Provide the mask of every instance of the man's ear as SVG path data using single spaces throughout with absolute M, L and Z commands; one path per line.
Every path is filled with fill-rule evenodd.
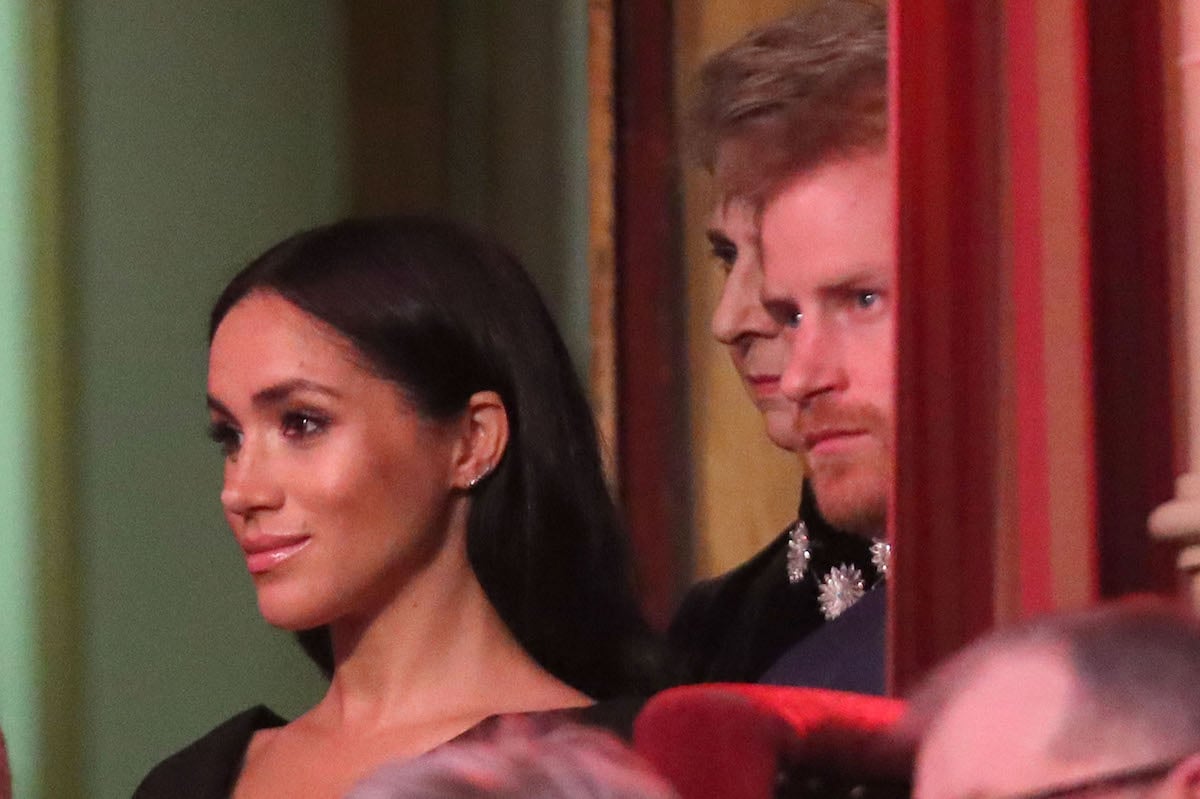
M 459 443 L 455 458 L 453 484 L 458 488 L 465 490 L 473 489 L 494 470 L 502 458 L 508 443 L 509 429 L 506 409 L 500 396 L 495 391 L 480 391 L 471 396 L 464 411 Z
M 1173 768 L 1166 778 L 1161 788 L 1155 795 L 1164 799 L 1200 799 L 1200 751 L 1186 758 Z

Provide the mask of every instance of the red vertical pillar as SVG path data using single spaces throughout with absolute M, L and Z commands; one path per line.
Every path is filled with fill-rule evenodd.
M 1049 452 L 1042 302 L 1042 192 L 1040 172 L 1036 18 L 1037 11 L 1032 3 L 1012 3 L 1007 19 L 1010 164 L 1012 205 L 1012 282 L 1015 323 L 1015 371 L 1017 424 L 1016 429 L 1018 551 L 1022 609 L 1043 611 L 1053 605 L 1053 577 L 1048 540 L 1050 525 Z
M 892 129 L 898 169 L 899 355 L 897 406 L 897 472 L 893 523 L 896 557 L 892 602 L 890 666 L 893 689 L 903 691 L 935 662 L 991 625 L 993 619 L 995 511 L 998 503 L 1002 299 L 1000 206 L 1001 162 L 999 27 L 994 4 L 938 0 L 892 0 Z
M 619 0 L 615 4 L 615 183 L 616 305 L 619 486 L 635 550 L 639 583 L 646 612 L 653 623 L 665 624 L 675 603 L 679 581 L 687 574 L 681 556 L 689 522 L 690 495 L 685 394 L 684 293 L 678 243 L 679 217 L 673 117 L 673 34 L 671 6 L 667 0 Z

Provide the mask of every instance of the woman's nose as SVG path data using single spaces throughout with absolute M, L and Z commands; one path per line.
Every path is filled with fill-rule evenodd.
M 713 312 L 710 327 L 715 338 L 723 344 L 732 345 L 744 336 L 753 335 L 770 338 L 779 333 L 778 327 L 763 306 L 760 297 L 762 278 L 761 271 L 756 263 L 738 263 L 726 278 L 719 301 Z
M 245 517 L 259 511 L 277 508 L 282 504 L 283 492 L 272 467 L 270 455 L 246 440 L 236 454 L 227 459 L 221 496 L 221 503 L 227 513 Z

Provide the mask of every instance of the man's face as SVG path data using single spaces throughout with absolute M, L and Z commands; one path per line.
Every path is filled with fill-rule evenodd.
M 982 665 L 953 695 L 931 723 L 920 742 L 914 776 L 913 799 L 996 799 L 1031 794 L 1122 772 L 1131 767 L 1156 761 L 1152 751 L 1137 744 L 1138 736 L 1127 734 L 1121 744 L 1113 747 L 1113 730 L 1095 730 L 1094 754 L 1079 756 L 1078 751 L 1088 749 L 1088 741 L 1070 740 L 1071 757 L 1061 756 L 1064 723 L 1081 700 L 1071 669 L 1063 656 L 1047 648 L 998 653 Z M 1153 785 L 1139 785 L 1140 795 Z M 1079 792 L 1099 796 L 1098 789 Z
M 780 377 L 787 360 L 787 342 L 780 336 L 781 326 L 769 316 L 761 303 L 760 295 L 763 278 L 758 249 L 758 235 L 753 206 L 735 198 L 719 203 L 712 212 L 707 233 L 713 255 L 721 265 L 725 275 L 720 299 L 712 315 L 711 328 L 713 335 L 728 348 L 733 363 L 749 395 L 762 415 L 770 441 L 782 448 L 798 452 L 801 442 L 796 422 L 796 407 L 780 392 Z
M 895 313 L 895 246 L 894 179 L 890 155 L 882 152 L 829 163 L 786 184 L 763 208 L 760 227 L 764 277 L 762 300 L 771 317 L 783 326 L 789 357 L 780 379 L 781 391 L 796 407 L 800 450 L 805 455 L 809 479 L 823 516 L 837 527 L 866 535 L 883 534 L 893 472 Z

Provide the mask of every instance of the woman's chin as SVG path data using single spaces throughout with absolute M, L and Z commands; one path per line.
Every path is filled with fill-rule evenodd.
M 794 407 L 775 408 L 763 409 L 762 413 L 767 437 L 775 446 L 793 453 L 800 453 L 803 449 L 803 439 L 797 428 L 796 415 Z
M 323 613 L 310 602 L 292 601 L 276 596 L 264 596 L 260 593 L 258 599 L 258 607 L 261 617 L 271 626 L 287 631 L 296 632 L 319 627 L 329 623 L 328 613 Z

